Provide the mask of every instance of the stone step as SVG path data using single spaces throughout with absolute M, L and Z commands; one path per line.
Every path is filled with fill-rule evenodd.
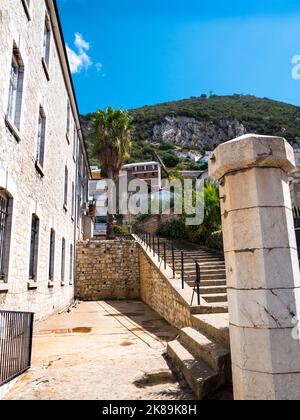
M 210 268 L 204 267 L 200 267 L 202 275 L 203 274 L 226 274 L 226 272 L 225 268 L 213 267 L 208 267 Z
M 191 313 L 196 315 L 197 314 L 227 314 L 228 312 L 228 305 L 227 301 L 222 303 L 208 303 L 205 305 L 201 304 L 200 306 L 192 306 L 191 309 Z M 196 296 L 194 302 L 196 302 L 197 298 Z
M 168 343 L 167 349 L 167 353 L 173 364 L 181 375 L 183 376 L 198 400 L 206 399 L 220 388 L 226 383 L 226 378 L 224 373 L 216 372 L 203 361 L 198 359 L 191 353 L 177 340 Z
M 197 357 L 201 359 L 208 364 L 211 368 L 217 372 L 223 372 L 228 371 L 228 367 L 230 364 L 230 352 L 224 346 L 205 335 L 193 328 L 188 327 L 180 330 L 180 340 L 181 344 L 193 354 Z
M 204 260 L 207 259 L 214 259 L 218 261 L 224 262 L 224 258 L 216 255 L 209 254 L 205 255 L 196 253 L 194 254 L 190 254 L 183 251 L 184 253 L 184 259 L 187 261 L 193 261 L 199 258 Z M 182 260 L 181 259 L 181 252 L 179 253 L 174 253 L 174 259 L 178 261 Z M 172 252 L 166 252 L 166 256 L 169 258 L 172 258 Z
M 226 286 L 227 284 L 226 280 L 204 280 L 206 281 L 201 281 L 201 287 L 219 286 Z M 190 282 L 193 284 L 188 284 L 193 287 L 194 283 L 195 282 Z M 189 283 L 188 280 L 187 283 Z
M 226 270 L 222 268 L 221 269 L 217 268 L 214 268 L 208 269 L 204 267 L 200 267 L 201 273 L 203 275 L 212 275 L 212 274 L 216 275 L 221 274 L 221 275 L 226 274 Z M 195 272 L 195 266 L 191 267 L 184 267 L 184 270 L 186 273 Z M 181 266 L 180 267 L 181 269 Z
M 200 289 L 201 296 L 211 294 L 225 294 L 227 293 L 227 289 L 226 282 L 222 284 L 212 284 L 215 282 L 211 281 L 208 281 L 210 282 L 201 282 Z M 189 287 L 194 288 L 195 286 L 195 282 L 194 280 L 188 281 L 190 280 L 185 280 L 185 282 Z
M 214 262 L 212 263 L 201 263 L 200 265 L 201 269 L 222 269 L 226 270 L 226 267 L 224 263 L 222 262 Z
M 226 348 L 229 349 L 230 347 L 229 322 L 229 317 L 227 313 L 222 313 L 216 314 L 208 314 L 196 315 L 198 314 L 192 316 L 192 324 L 195 329 L 211 337 L 220 343 Z
M 202 297 L 204 295 L 219 294 L 227 294 L 227 287 L 209 286 L 207 287 L 200 287 L 200 291 Z
M 202 269 L 200 270 L 201 278 L 208 279 L 208 280 L 211 279 L 219 278 L 221 279 L 226 278 L 226 271 L 224 270 L 219 270 L 207 271 Z M 189 269 L 185 268 L 184 271 L 185 276 L 195 276 L 196 270 L 195 268 L 191 268 Z M 175 271 L 179 273 L 181 273 L 181 265 L 180 267 L 175 265 Z M 172 265 L 168 265 L 171 266 L 172 268 Z
M 227 293 L 223 294 L 215 294 L 201 295 L 201 296 L 205 301 L 209 303 L 226 302 L 228 301 Z
M 202 280 L 217 280 L 226 279 L 226 273 L 224 272 L 223 274 L 219 273 L 220 274 L 206 274 L 200 273 L 201 279 Z

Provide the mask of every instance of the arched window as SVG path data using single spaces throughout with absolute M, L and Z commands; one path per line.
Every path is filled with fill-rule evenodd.
M 10 244 L 11 226 L 12 204 L 12 199 L 2 190 L 0 190 L 0 282 L 7 282 L 8 278 L 9 254 Z

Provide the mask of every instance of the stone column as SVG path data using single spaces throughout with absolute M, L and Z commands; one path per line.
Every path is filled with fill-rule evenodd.
M 288 174 L 295 166 L 293 149 L 283 138 L 252 135 L 246 135 L 219 146 L 215 151 L 211 159 L 209 171 L 211 177 L 220 181 L 220 190 L 228 289 L 229 314 L 235 400 L 285 400 L 300 399 L 300 343 L 299 338 L 300 278 L 298 257 L 296 247 Z

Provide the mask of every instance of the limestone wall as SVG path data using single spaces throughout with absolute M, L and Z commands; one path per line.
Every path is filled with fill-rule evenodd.
M 171 276 L 168 276 L 167 271 L 166 272 L 160 269 L 160 264 L 157 263 L 153 257 L 144 250 L 144 248 L 140 247 L 139 255 L 140 275 L 140 291 L 142 300 L 165 319 L 172 325 L 180 329 L 184 327 L 191 326 L 191 314 L 190 307 L 180 294 L 172 284 Z
M 77 247 L 77 277 L 76 294 L 79 299 L 89 301 L 108 299 L 138 299 L 140 295 L 139 282 L 139 260 L 138 245 L 135 241 L 118 239 L 114 241 L 100 241 L 80 242 Z
M 30 21 L 27 16 L 22 1 L 13 2 L 4 0 L 0 2 L 0 53 L 1 61 L 0 84 L 0 190 L 10 197 L 12 202 L 11 213 L 12 217 L 7 276 L 4 281 L 0 281 L 0 309 L 27 311 L 35 311 L 35 319 L 43 318 L 63 308 L 72 302 L 74 295 L 74 278 L 72 270 L 75 264 L 71 249 L 71 244 L 75 250 L 75 231 L 77 227 L 76 218 L 72 217 L 72 208 L 77 209 L 72 201 L 72 183 L 76 183 L 76 156 L 74 120 L 79 118 L 73 110 L 71 121 L 70 138 L 66 138 L 67 116 L 67 100 L 72 101 L 72 96 L 66 84 L 60 58 L 61 53 L 54 39 L 55 26 L 52 21 L 49 73 L 49 81 L 42 65 L 43 41 L 46 7 L 46 2 L 40 1 L 30 2 Z M 10 76 L 13 50 L 14 44 L 18 48 L 24 67 L 24 80 L 20 124 L 18 132 L 19 140 L 14 137 L 5 122 L 8 101 Z M 36 283 L 28 287 L 32 214 L 37 215 L 40 221 Z M 45 150 L 43 174 L 35 166 L 38 131 L 39 107 L 43 108 L 46 118 Z M 51 228 L 56 231 L 53 285 L 49 283 L 49 253 Z M 65 273 L 65 281 L 61 282 L 62 242 L 63 237 L 66 242 Z M 65 165 L 68 169 L 68 208 L 64 208 L 64 189 Z

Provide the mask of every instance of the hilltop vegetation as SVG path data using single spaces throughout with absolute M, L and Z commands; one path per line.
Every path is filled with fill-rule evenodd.
M 129 111 L 133 117 L 134 130 L 133 149 L 130 162 L 153 159 L 153 150 L 159 151 L 169 162 L 168 166 L 175 166 L 178 162 L 171 160 L 175 157 L 173 144 L 158 143 L 153 134 L 154 127 L 163 123 L 166 117 L 188 117 L 208 124 L 209 126 L 222 120 L 237 121 L 245 127 L 245 131 L 269 135 L 283 136 L 293 145 L 300 144 L 300 107 L 264 98 L 258 98 L 251 96 L 234 95 L 230 96 L 213 96 L 209 98 L 203 96 L 178 101 L 163 103 L 131 110 Z M 91 164 L 98 162 L 93 154 L 91 145 L 94 137 L 94 133 L 91 124 L 93 113 L 82 116 L 82 122 L 89 152 Z M 192 149 L 198 148 L 191 144 Z M 200 149 L 210 148 L 201 146 Z

